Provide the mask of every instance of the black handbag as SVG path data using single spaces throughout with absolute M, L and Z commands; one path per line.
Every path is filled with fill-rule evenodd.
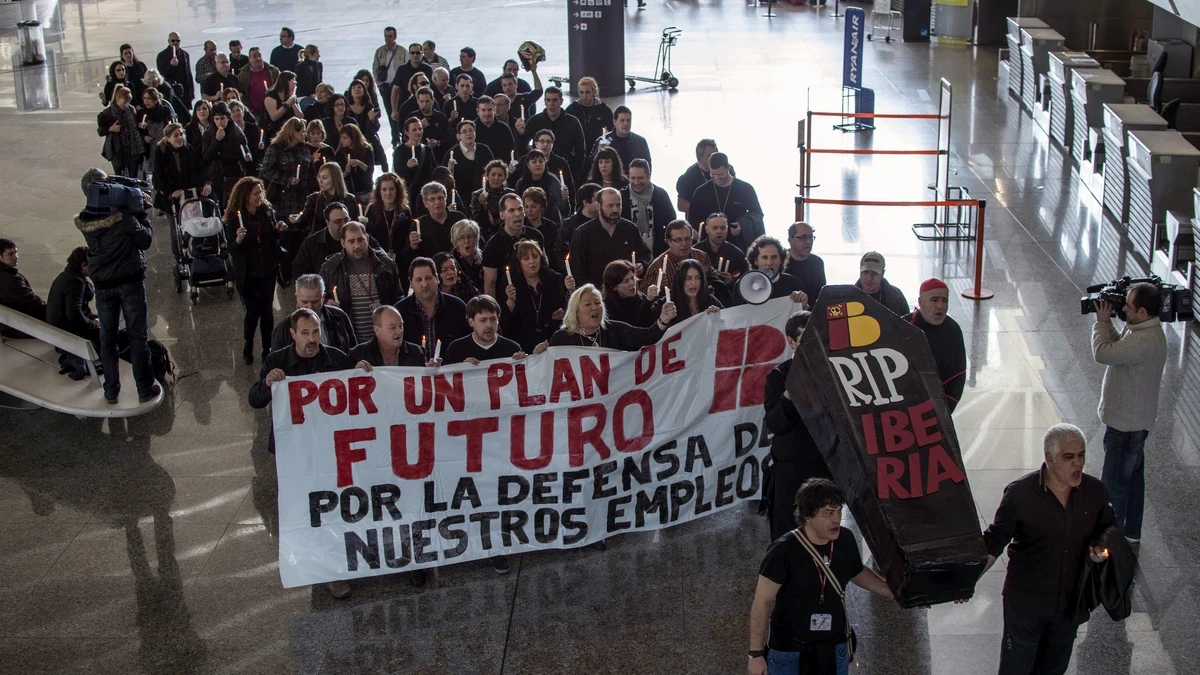
M 849 661 L 853 663 L 857 645 L 857 636 L 851 624 L 844 596 L 844 589 L 839 581 L 812 544 L 800 532 L 798 528 L 790 532 L 802 545 L 812 558 L 819 568 L 825 570 L 824 574 L 842 602 L 845 619 L 846 641 Z

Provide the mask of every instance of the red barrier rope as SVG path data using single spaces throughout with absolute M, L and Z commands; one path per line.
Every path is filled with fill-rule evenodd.
M 951 200 L 929 201 L 908 201 L 904 202 L 892 201 L 846 200 L 798 197 L 796 202 L 804 204 L 821 204 L 855 206 L 895 206 L 900 207 L 904 206 L 925 207 L 955 207 L 968 206 L 975 207 L 981 205 L 981 200 Z
M 809 115 L 814 116 L 854 118 L 895 119 L 940 119 L 944 116 L 937 114 L 891 114 L 869 113 L 817 112 L 809 112 Z
M 942 154 L 942 150 L 885 150 L 863 149 L 808 149 L 807 152 L 815 154 L 839 154 L 862 155 L 938 155 Z

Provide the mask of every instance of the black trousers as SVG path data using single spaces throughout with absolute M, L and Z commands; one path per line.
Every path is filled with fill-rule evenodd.
M 244 339 L 248 345 L 252 346 L 256 328 L 261 332 L 262 352 L 266 353 L 270 351 L 271 332 L 274 324 L 273 317 L 273 305 L 275 285 L 275 277 L 264 278 L 246 277 L 241 289 L 241 297 L 245 307 L 244 330 Z
M 1004 622 L 999 675 L 1062 675 L 1068 667 L 1079 625 L 1069 616 L 1039 616 L 1014 610 L 1006 597 L 1003 610 Z

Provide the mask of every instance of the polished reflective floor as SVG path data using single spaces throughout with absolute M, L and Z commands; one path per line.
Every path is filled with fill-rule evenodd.
M 416 590 L 399 577 L 356 583 L 352 600 L 335 602 L 324 588 L 282 590 L 277 570 L 275 465 L 266 451 L 268 415 L 248 409 L 245 396 L 258 371 L 240 364 L 241 307 L 214 292 L 194 307 L 171 287 L 169 242 L 161 236 L 150 253 L 151 331 L 171 348 L 181 373 L 175 392 L 152 416 L 108 424 L 52 414 L 0 411 L 0 673 L 744 673 L 748 610 L 768 527 L 748 507 L 657 533 L 614 536 L 607 552 L 580 550 L 521 556 L 507 577 L 472 563 L 443 569 L 437 582 Z M 984 283 L 996 297 L 980 304 L 960 297 L 976 265 L 972 245 L 917 242 L 909 225 L 931 219 L 929 209 L 811 207 L 831 283 L 854 281 L 860 254 L 875 249 L 887 255 L 887 277 L 914 301 L 920 280 L 937 274 L 952 285 L 951 313 L 967 333 L 969 384 L 955 418 L 982 524 L 990 521 L 1005 484 L 1040 464 L 1040 434 L 1054 421 L 1073 421 L 1089 434 L 1088 471 L 1098 475 L 1103 453 L 1096 410 L 1103 370 L 1090 359 L 1090 320 L 1077 314 L 1082 287 L 1126 273 L 1143 274 L 1146 266 L 1074 175 L 1071 164 L 997 84 L 997 50 L 872 42 L 865 47 L 865 85 L 875 88 L 879 112 L 935 112 L 942 77 L 954 87 L 951 183 L 988 202 Z M 491 78 L 525 38 L 540 42 L 550 55 L 542 77 L 567 74 L 564 2 L 357 0 L 154 2 L 38 2 L 51 17 L 57 95 L 49 112 L 18 113 L 12 72 L 0 72 L 0 233 L 21 246 L 21 269 L 43 294 L 80 238 L 71 221 L 82 201 L 76 185 L 86 167 L 103 164 L 94 124 L 103 72 L 126 41 L 148 62 L 176 29 L 195 58 L 204 39 L 274 47 L 280 24 L 321 48 L 327 79 L 340 91 L 354 72 L 368 63 L 386 24 L 398 26 L 401 42 L 433 38 L 452 63 L 463 44 L 479 50 L 479 67 Z M 701 137 L 713 137 L 764 202 L 769 232 L 781 237 L 792 218 L 797 178 L 796 124 L 806 109 L 838 109 L 843 25 L 831 10 L 778 6 L 774 20 L 740 0 L 651 0 L 646 11 L 627 10 L 627 71 L 650 74 L 663 26 L 684 29 L 674 56 L 678 93 L 644 86 L 622 98 L 653 150 L 656 182 L 672 191 Z M 1159 418 L 1147 445 L 1147 513 L 1133 616 L 1117 625 L 1100 611 L 1080 630 L 1071 673 L 1200 673 L 1200 605 L 1195 518 L 1200 506 L 1200 349 L 1193 326 L 1171 325 Z M 971 603 L 905 612 L 854 587 L 847 598 L 860 638 L 859 673 L 994 673 L 1000 653 L 1002 565 L 982 578 Z M 853 161 L 822 154 L 813 164 L 814 197 L 889 200 L 926 199 L 935 172 L 932 158 L 880 156 Z M 815 147 L 933 148 L 937 129 L 930 121 L 887 121 L 871 134 L 841 134 L 822 122 L 814 131 Z M 13 5 L 2 5 L 4 26 L 16 23 Z M 16 37 L 5 33 L 0 42 L 9 54 Z

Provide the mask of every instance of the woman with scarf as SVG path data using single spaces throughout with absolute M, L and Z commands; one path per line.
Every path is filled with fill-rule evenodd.
M 369 200 L 373 187 L 374 164 L 373 159 L 373 147 L 365 138 L 358 125 L 348 124 L 342 127 L 339 133 L 339 146 L 336 153 L 336 162 L 342 169 L 350 193 L 354 194 L 360 203 L 365 203 Z
M 396 174 L 388 172 L 381 175 L 375 180 L 369 206 L 366 211 L 367 221 L 366 229 L 368 235 L 378 241 L 385 251 L 397 258 L 394 241 L 403 239 L 411 229 L 412 223 L 408 197 L 403 181 Z
M 539 344 L 533 353 L 539 353 L 549 346 L 573 346 L 596 347 L 626 351 L 636 351 L 646 346 L 657 342 L 676 315 L 675 303 L 664 303 L 656 322 L 648 328 L 637 327 L 608 318 L 600 291 L 591 284 L 587 284 L 573 291 L 563 318 L 563 328 L 554 333 L 548 342 Z
M 506 300 L 502 305 L 501 326 L 503 335 L 519 343 L 523 352 L 530 353 L 541 343 L 549 340 L 555 333 L 565 315 L 568 295 L 576 289 L 573 277 L 566 277 L 549 268 L 548 259 L 539 244 L 531 240 L 521 240 L 515 244 L 513 258 L 517 264 L 512 271 L 512 283 L 505 288 Z
M 253 157 L 249 149 L 246 137 L 232 121 L 229 107 L 223 103 L 218 103 L 212 106 L 213 123 L 205 133 L 202 146 L 203 150 L 202 158 L 207 169 L 208 177 L 216 192 L 218 201 L 224 207 L 235 184 L 242 178 L 249 174 L 248 169 L 253 165 Z
M 266 185 L 268 201 L 274 205 L 274 210 L 281 218 L 300 213 L 303 209 L 307 193 L 304 188 L 304 177 L 310 169 L 312 158 L 304 139 L 304 123 L 295 117 L 286 120 L 267 148 L 263 159 L 260 175 Z M 295 250 L 285 242 L 285 247 L 290 251 Z
M 658 288 L 652 285 L 649 297 L 638 290 L 634 267 L 630 261 L 619 259 L 611 261 L 605 268 L 603 275 L 603 299 L 609 318 L 639 327 L 647 327 L 653 324 L 655 319 L 653 300 L 657 296 Z
M 224 213 L 225 230 L 234 269 L 235 284 L 245 307 L 243 330 L 244 341 L 243 360 L 248 365 L 253 363 L 255 329 L 260 333 L 262 358 L 265 362 L 270 349 L 271 332 L 273 327 L 273 305 L 275 286 L 279 271 L 278 254 L 280 248 L 278 224 L 271 205 L 267 200 L 262 180 L 245 176 L 234 186 Z
M 483 289 L 483 274 L 482 245 L 478 223 L 470 220 L 461 220 L 451 226 L 450 234 L 454 247 L 452 254 L 455 260 L 459 274 L 469 279 L 473 286 L 478 289 Z
M 130 89 L 134 96 L 140 100 L 140 96 L 143 86 L 140 80 L 134 79 L 129 75 L 129 71 L 126 65 L 120 61 L 114 61 L 110 65 L 104 88 L 100 95 L 100 99 L 105 106 L 111 104 L 114 89 L 118 86 L 123 86 Z
M 358 120 L 359 127 L 372 149 L 372 164 L 381 165 L 383 171 L 387 172 L 387 157 L 380 142 L 379 133 L 381 128 L 379 108 L 368 93 L 370 91 L 365 83 L 358 79 L 354 79 L 351 84 L 345 97 L 348 104 L 348 113 Z M 360 72 L 369 74 L 365 70 Z
M 195 104 L 193 108 L 191 121 L 185 125 L 185 135 L 188 145 L 198 150 L 202 148 L 204 134 L 212 126 L 212 104 L 200 98 Z
M 245 105 L 239 100 L 234 100 L 227 103 L 230 122 L 240 130 L 246 139 L 247 147 L 251 155 L 251 159 L 246 169 L 246 175 L 257 175 L 267 146 L 270 140 L 266 138 L 265 130 L 257 122 L 252 114 L 248 114 Z
M 130 89 L 121 84 L 114 88 L 111 104 L 97 115 L 97 133 L 105 139 L 101 155 L 112 164 L 114 174 L 129 177 L 137 177 L 143 160 L 145 145 L 132 103 L 133 95 Z
M 158 142 L 162 139 L 166 125 L 176 122 L 176 117 L 170 105 L 164 104 L 158 90 L 154 88 L 149 88 L 143 91 L 142 98 L 143 106 L 137 112 L 139 129 L 143 138 L 146 161 L 143 165 L 144 174 L 153 175 L 156 171 L 156 159 L 154 151 Z

